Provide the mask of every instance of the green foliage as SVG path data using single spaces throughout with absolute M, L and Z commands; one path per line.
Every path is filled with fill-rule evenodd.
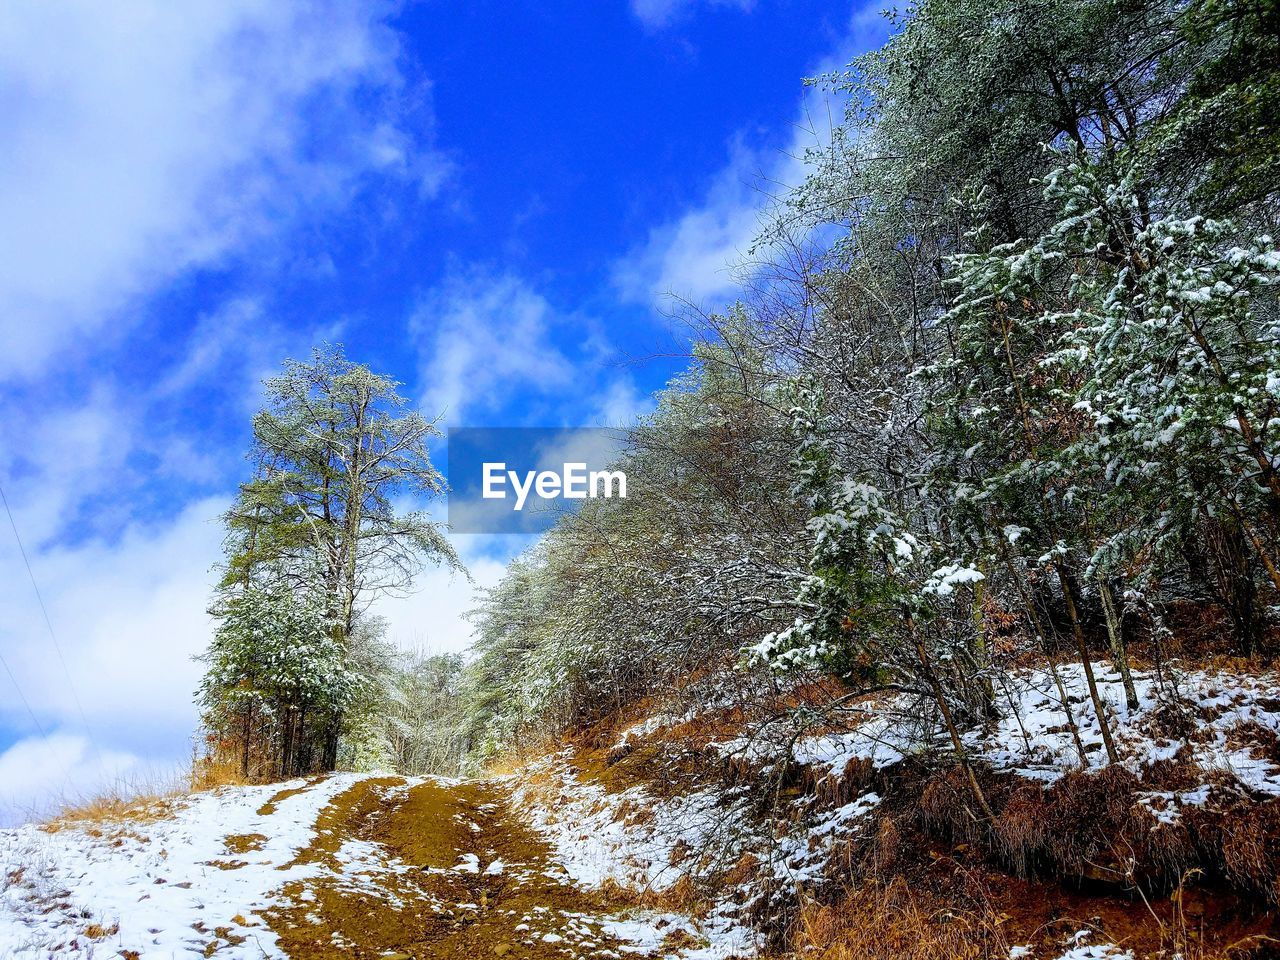
M 421 511 L 404 511 L 403 503 L 424 504 L 443 491 L 443 479 L 431 464 L 427 444 L 438 431 L 397 393 L 397 383 L 345 358 L 340 347 L 325 347 L 306 361 L 285 361 L 283 374 L 265 382 L 268 405 L 254 417 L 253 474 L 226 515 L 225 570 L 213 608 L 232 655 L 228 660 L 216 639 L 211 669 L 200 694 L 207 724 L 222 750 L 235 738 L 246 775 L 253 756 L 271 757 L 281 774 L 333 768 L 340 760 L 364 768 L 388 765 L 392 749 L 378 718 L 389 655 L 364 611 L 376 596 L 407 589 L 424 563 L 460 564 L 441 529 Z M 272 723 L 252 723 L 252 708 L 239 726 L 226 724 L 225 716 L 237 712 L 242 689 L 254 689 L 260 676 L 290 671 L 323 684 L 341 684 L 324 694 L 268 699 Z M 299 609 L 321 611 L 323 630 L 299 634 L 288 618 Z
M 1273 203 L 1280 188 L 1280 4 L 1273 0 L 1196 0 L 1181 11 L 1180 24 L 1187 46 L 1194 51 L 1194 65 L 1185 94 L 1158 124 L 1144 150 L 1156 176 L 1163 182 L 1189 183 L 1193 205 L 1208 215 L 1225 215 Z
M 798 507 L 783 496 L 788 448 L 772 398 L 771 379 L 741 312 L 717 319 L 728 332 L 728 340 L 700 346 L 694 366 L 660 395 L 656 411 L 634 427 L 619 465 L 627 471 L 629 498 L 591 501 L 548 533 L 532 552 L 510 565 L 505 579 L 487 594 L 473 615 L 477 639 L 467 683 L 471 736 L 479 763 L 501 749 L 526 745 L 543 736 L 607 713 L 705 663 L 735 661 L 743 638 L 759 624 L 781 625 L 792 606 L 787 598 L 797 580 Z
M 922 692 L 945 718 L 959 763 L 965 763 L 957 725 L 990 715 L 999 660 L 1038 645 L 1056 657 L 1068 627 L 1081 657 L 1104 622 L 1113 656 L 1125 657 L 1122 632 L 1136 630 L 1161 651 L 1164 605 L 1212 597 L 1231 618 L 1241 652 L 1255 651 L 1280 585 L 1280 425 L 1275 174 L 1280 155 L 1276 0 L 921 0 L 901 16 L 889 43 L 821 81 L 848 105 L 805 180 L 773 213 L 754 252 L 776 250 L 777 260 L 726 314 L 694 318 L 703 332 L 689 371 L 660 396 L 656 412 L 636 426 L 624 464 L 639 493 L 630 500 L 593 505 L 561 524 L 490 593 L 475 616 L 480 640 L 466 680 L 473 738 L 483 755 L 563 729 L 735 659 L 797 677 L 828 673 L 857 691 L 887 684 Z M 992 637 L 988 617 L 1021 635 Z
M 394 768 L 403 773 L 415 775 L 455 775 L 461 770 L 469 752 L 470 743 L 464 721 L 463 660 L 458 654 L 427 655 L 416 653 L 401 655 L 388 685 L 386 705 L 382 715 Z
M 198 693 L 207 729 L 222 741 L 238 740 L 244 773 L 264 762 L 252 743 L 255 738 L 274 737 L 288 738 L 290 752 L 298 747 L 293 738 L 309 730 L 325 730 L 348 707 L 358 686 L 346 667 L 343 648 L 335 637 L 323 598 L 296 593 L 278 579 L 263 586 L 253 586 L 227 600 L 220 612 L 220 623 L 209 649 L 201 659 L 208 665 Z

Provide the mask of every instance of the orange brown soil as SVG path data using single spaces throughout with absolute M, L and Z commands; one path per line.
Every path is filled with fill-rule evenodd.
M 407 787 L 402 779 L 386 778 L 363 781 L 336 797 L 318 819 L 316 840 L 297 860 L 328 866 L 321 879 L 290 884 L 284 890 L 287 907 L 274 908 L 263 914 L 289 957 L 415 958 L 531 958 L 617 956 L 623 946 L 601 928 L 601 919 L 625 911 L 624 897 L 579 889 L 552 860 L 550 848 L 509 811 L 507 795 L 499 784 L 487 781 L 445 785 L 430 781 Z
M 260 850 L 268 838 L 262 834 L 256 833 L 252 834 L 229 835 L 223 841 L 229 854 L 240 854 Z
M 1138 957 L 1195 960 L 1255 960 L 1280 956 L 1280 914 L 1260 897 L 1232 892 L 1219 880 L 1189 869 L 1175 891 L 1143 893 L 1130 884 L 1089 879 L 1089 872 L 1012 876 L 974 845 L 928 834 L 918 818 L 918 792 L 898 779 L 896 796 L 882 806 L 883 824 L 896 819 L 908 834 L 886 859 L 882 840 L 869 845 L 852 842 L 843 856 L 847 888 L 829 888 L 810 901 L 807 894 L 771 960 L 986 960 L 1009 957 L 1011 948 L 1028 945 L 1034 957 L 1060 956 L 1073 936 L 1088 930 L 1087 943 L 1114 943 Z M 573 747 L 571 771 L 614 794 L 640 783 L 656 798 L 675 792 L 706 774 L 705 743 L 743 730 L 746 708 L 714 712 L 622 741 L 623 730 L 643 717 L 612 718 L 567 740 Z M 780 788 L 779 796 L 817 794 L 825 809 L 848 802 L 872 785 L 868 769 L 818 779 L 808 769 L 796 772 L 796 782 Z M 724 878 L 740 883 L 759 871 L 745 856 L 739 875 Z M 829 695 L 826 688 L 800 692 L 811 700 Z M 1280 741 L 1268 758 L 1280 755 Z

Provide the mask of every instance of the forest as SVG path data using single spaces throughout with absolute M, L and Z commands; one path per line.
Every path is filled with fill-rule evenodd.
M 1093 650 L 1105 650 L 1126 677 L 1132 647 L 1153 664 L 1169 659 L 1192 615 L 1226 655 L 1264 658 L 1274 650 L 1271 612 L 1280 583 L 1277 338 L 1277 85 L 1279 8 L 1270 3 L 974 2 L 921 3 L 885 47 L 822 79 L 849 104 L 802 185 L 780 198 L 738 302 L 719 312 L 684 311 L 701 335 L 692 364 L 632 431 L 625 465 L 645 493 L 626 502 L 591 502 L 523 558 L 477 612 L 478 658 L 468 669 L 468 737 L 479 756 L 581 724 L 699 671 L 718 668 L 833 678 L 841 701 L 884 689 L 918 694 L 941 718 L 955 764 L 967 766 L 959 734 L 1000 709 L 992 679 L 1026 656 L 1083 665 L 1109 760 L 1117 760 L 1089 669 Z
M 736 303 L 676 305 L 694 343 L 687 367 L 626 432 L 627 498 L 588 499 L 517 560 L 471 615 L 477 641 L 468 656 L 407 656 L 389 645 L 368 601 L 408 586 L 423 564 L 459 565 L 442 526 L 400 505 L 446 494 L 426 447 L 436 427 L 399 397 L 396 384 L 328 346 L 284 369 L 255 423 L 250 477 L 226 519 L 226 560 L 212 610 L 219 625 L 200 692 L 209 758 L 259 780 L 337 769 L 392 769 L 404 774 L 472 774 L 570 742 L 602 747 L 653 706 L 732 727 L 747 746 L 733 756 L 698 743 L 696 765 L 740 784 L 749 758 L 757 813 L 797 787 L 798 763 L 759 755 L 880 719 L 910 768 L 914 828 L 974 848 L 1011 875 L 1091 877 L 1117 870 L 1142 891 L 1181 889 L 1189 874 L 1271 905 L 1280 890 L 1280 831 L 1266 791 L 1246 782 L 1231 810 L 1174 849 L 1148 843 L 1118 868 L 1103 850 L 1122 832 L 1108 797 L 1190 796 L 1190 781 L 1161 780 L 1150 756 L 1134 766 L 1130 720 L 1159 713 L 1170 760 L 1194 754 L 1208 669 L 1266 673 L 1276 656 L 1280 581 L 1280 178 L 1280 4 L 1264 0 L 925 0 L 896 17 L 890 41 L 836 73 L 810 79 L 844 109 L 806 155 L 806 179 L 779 191 L 744 263 Z M 991 758 L 990 731 L 1003 729 L 1035 755 L 1039 730 L 1063 737 L 1072 774 L 1037 809 Z M 1009 826 L 1052 814 L 1059 838 L 1012 836 Z M 1050 692 L 1035 704 L 1015 689 L 1031 670 Z M 1110 833 L 1084 841 L 1090 823 Z

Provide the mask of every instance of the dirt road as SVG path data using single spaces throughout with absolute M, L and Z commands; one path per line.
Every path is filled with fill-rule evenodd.
M 685 932 L 673 933 L 656 953 L 639 951 L 610 932 L 609 925 L 620 922 L 628 904 L 575 886 L 552 858 L 550 848 L 511 812 L 503 787 L 493 782 L 422 782 L 410 785 L 396 777 L 363 780 L 339 795 L 320 813 L 315 840 L 296 860 L 325 867 L 317 878 L 286 885 L 284 899 L 291 906 L 271 908 L 263 914 L 290 957 L 467 958 L 618 957 L 625 948 L 631 956 L 663 955 L 670 948 L 689 946 Z
M 691 885 L 674 877 L 680 843 L 651 833 L 670 808 L 632 808 L 621 824 L 623 802 L 577 780 L 568 768 L 546 765 L 509 778 L 461 781 L 338 774 L 272 785 L 232 786 L 170 799 L 144 800 L 120 814 L 0 830 L 0 957 L 45 960 L 51 956 L 122 957 L 126 960 L 280 960 L 342 957 L 379 960 L 666 957 L 719 960 L 754 954 L 754 940 L 722 903 L 704 904 Z M 678 827 L 698 833 L 699 821 L 676 817 Z

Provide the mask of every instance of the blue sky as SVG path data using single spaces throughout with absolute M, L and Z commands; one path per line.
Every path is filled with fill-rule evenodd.
M 123 770 L 141 778 L 186 756 L 194 723 L 191 696 L 209 629 L 204 610 L 220 537 L 214 520 L 234 492 L 263 375 L 322 340 L 343 341 L 350 356 L 396 377 L 424 410 L 457 425 L 614 425 L 630 419 L 683 363 L 684 335 L 668 318 L 670 292 L 712 308 L 733 298 L 731 265 L 753 240 L 769 192 L 804 176 L 798 155 L 826 120 L 826 102 L 803 90 L 802 77 L 837 67 L 885 37 L 875 7 L 804 0 L 640 0 L 371 4 L 292 0 L 84 3 L 18 1 L 0 10 L 0 102 L 10 143 L 0 157 L 0 410 L 6 426 L 0 473 L 69 667 L 55 656 L 5 517 L 0 517 L 0 649 L 19 685 L 0 672 L 0 819 Z M 416 595 L 383 606 L 397 643 L 455 649 L 466 645 L 467 584 L 432 574 Z M 459 538 L 478 583 L 493 583 L 514 544 L 501 539 Z

